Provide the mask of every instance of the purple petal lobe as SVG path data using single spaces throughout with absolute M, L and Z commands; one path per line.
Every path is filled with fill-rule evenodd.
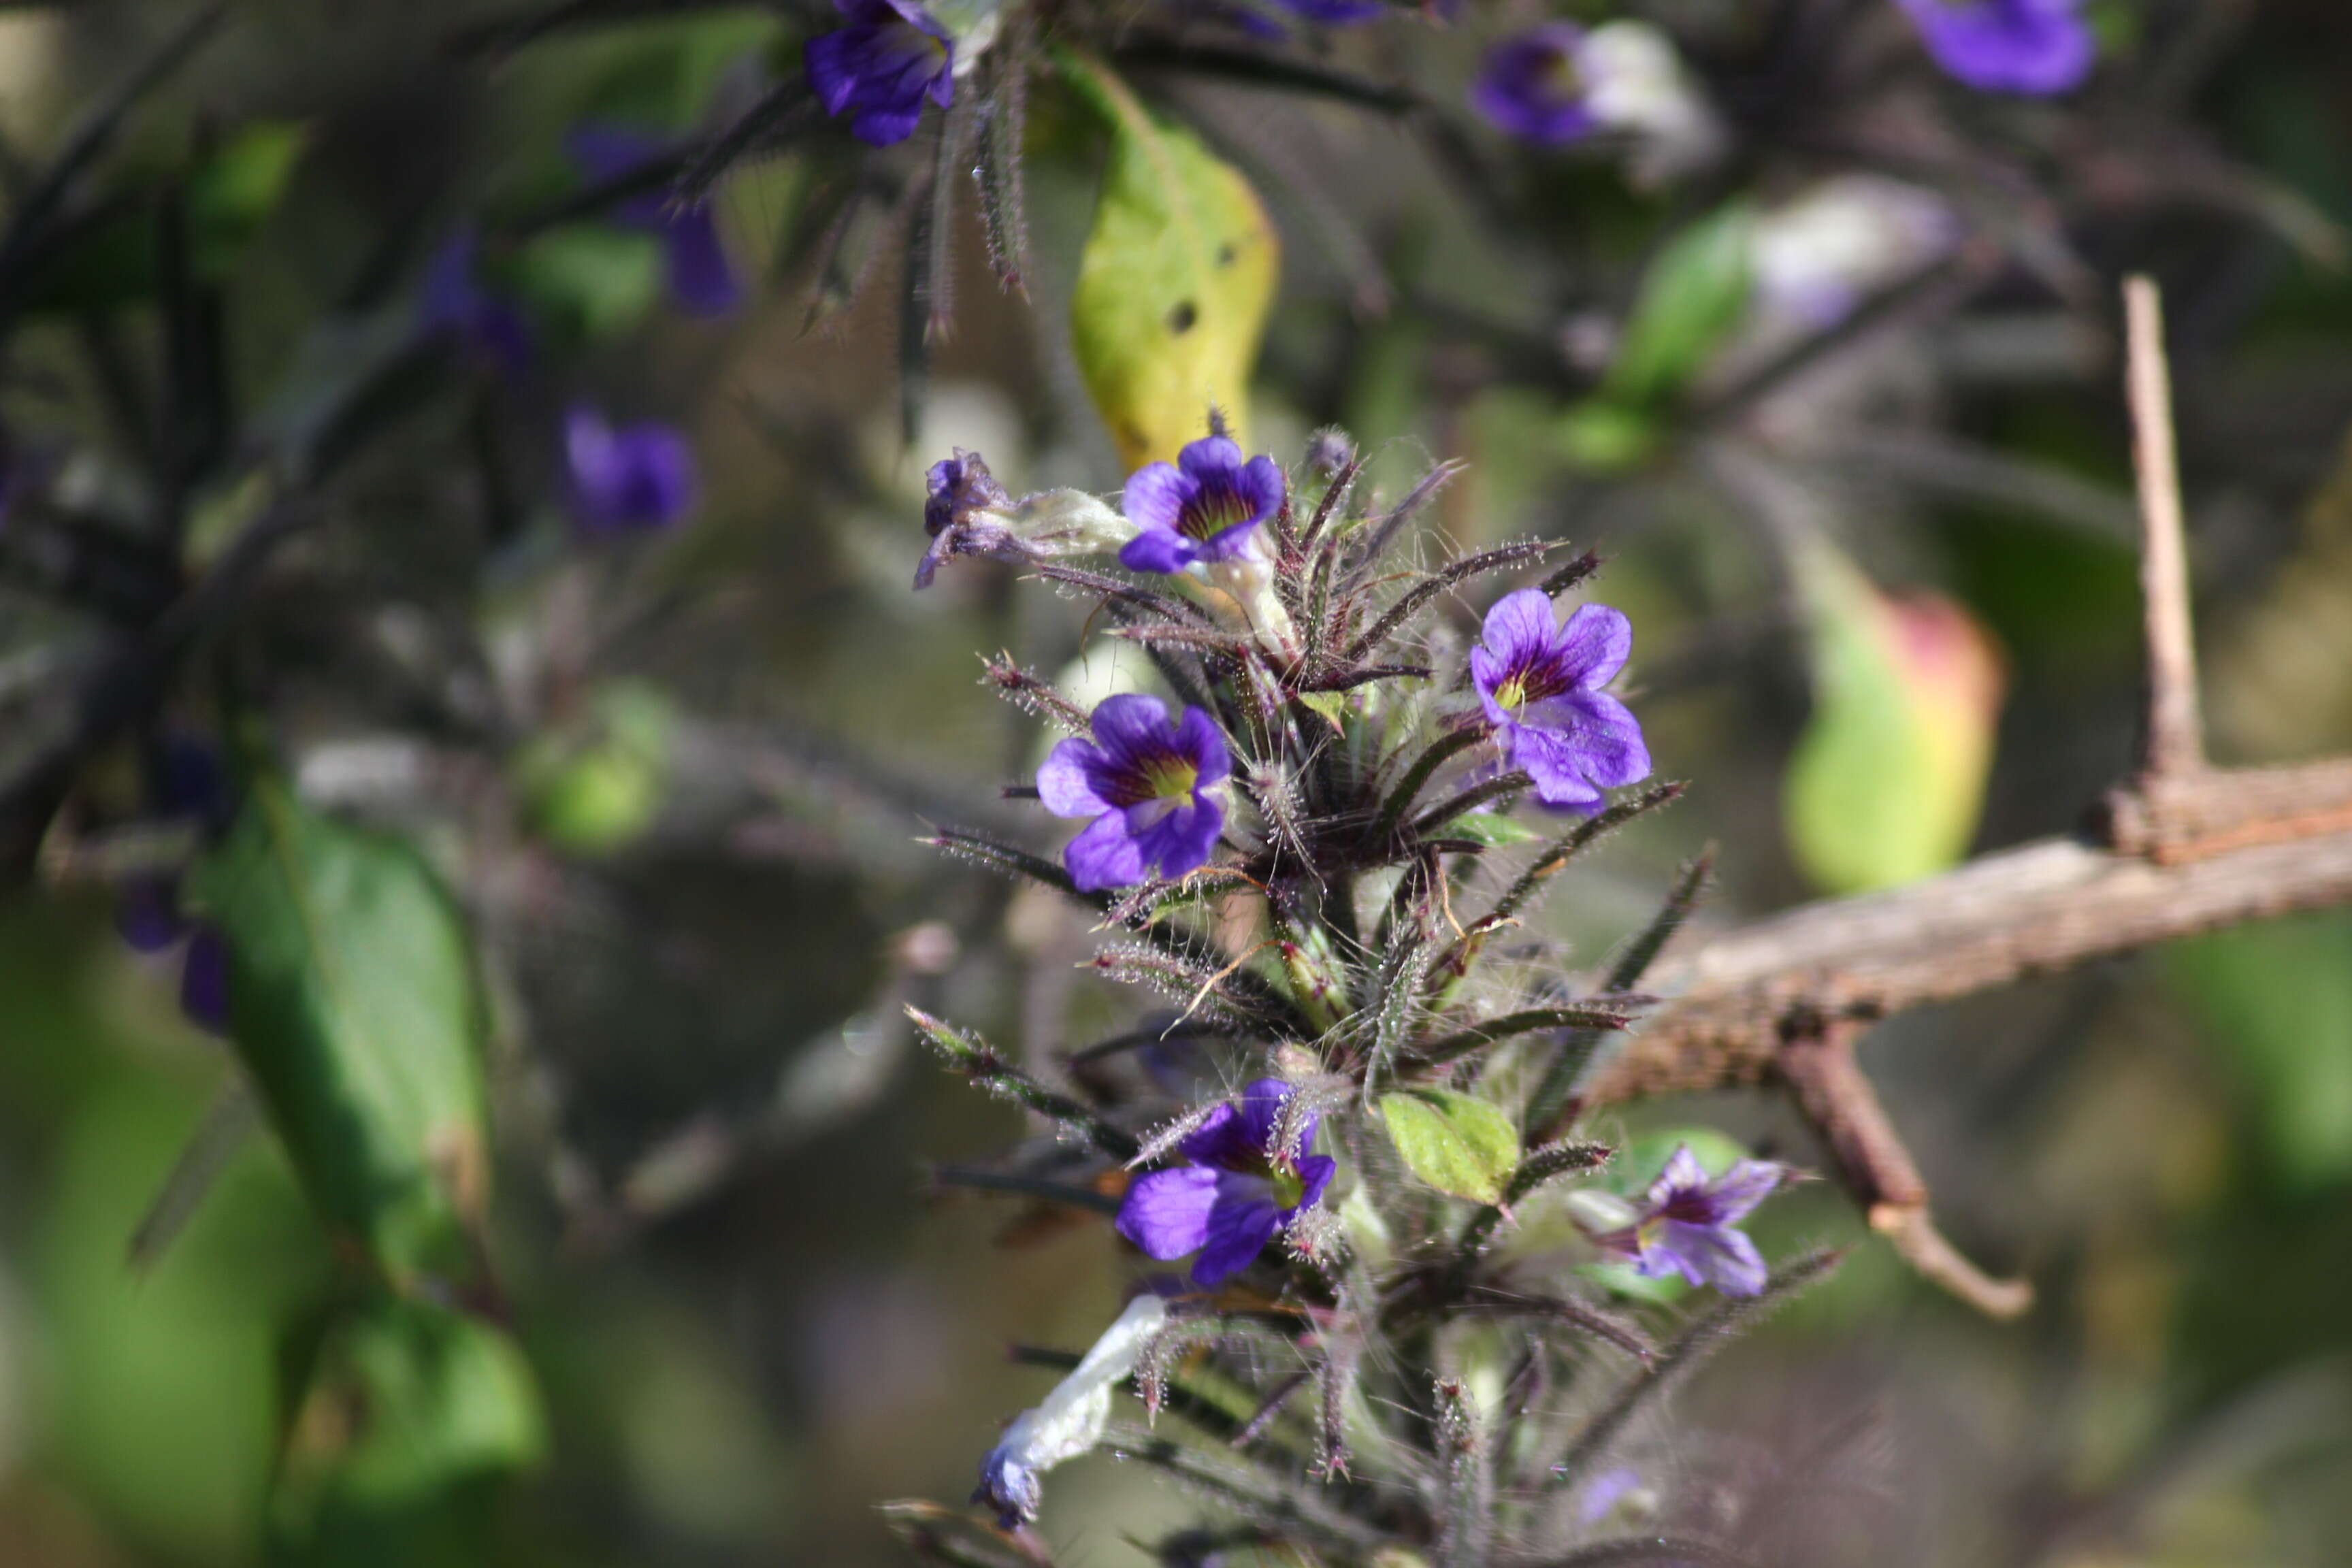
M 1762 1289 L 1769 1275 L 1759 1252 L 1749 1237 L 1727 1226 L 1702 1226 L 1670 1220 L 1664 1223 L 1655 1251 L 1671 1261 L 1693 1285 L 1711 1285 L 1728 1295 L 1754 1295 Z
M 1036 783 L 1042 803 L 1055 815 L 1066 817 L 1095 816 L 1113 808 L 1096 792 L 1092 781 L 1103 767 L 1102 752 L 1091 742 L 1073 737 L 1057 742 L 1039 769 Z
M 1929 52 L 1945 73 L 1979 90 L 2041 96 L 2061 94 L 2080 85 L 2096 63 L 2096 40 L 2079 14 L 2078 0 L 1899 0 L 1918 28 Z
M 1499 668 L 1512 673 L 1544 660 L 1551 654 L 1557 629 L 1551 601 L 1539 589 L 1528 588 L 1506 595 L 1490 608 L 1482 625 L 1481 642 Z
M 682 434 L 664 425 L 648 422 L 615 428 L 593 409 L 576 405 L 565 418 L 565 449 L 572 509 L 583 530 L 594 534 L 656 531 L 672 525 L 694 507 L 698 484 L 693 454 Z
M 669 286 L 672 298 L 688 313 L 704 316 L 724 315 L 735 310 L 742 301 L 742 293 L 725 255 L 712 210 L 706 205 L 678 215 L 665 227 Z
M 1079 891 L 1097 891 L 1132 886 L 1144 879 L 1145 858 L 1140 847 L 1129 832 L 1123 811 L 1114 809 L 1102 814 L 1065 848 L 1064 863 Z
M 1230 1170 L 1248 1170 L 1257 1145 L 1253 1143 L 1241 1114 L 1231 1101 L 1218 1104 L 1202 1122 L 1181 1141 L 1178 1150 L 1195 1165 L 1215 1166 Z
M 1118 559 L 1129 571 L 1165 574 L 1180 573 L 1202 556 L 1198 543 L 1171 530 L 1147 528 L 1122 546 Z
M 1174 1260 L 1200 1249 L 1209 1240 L 1212 1211 L 1218 1205 L 1220 1172 L 1212 1167 L 1197 1165 L 1148 1173 L 1136 1178 L 1129 1189 L 1115 1222 L 1115 1228 L 1149 1256 L 1162 1261 Z
M 1162 810 L 1155 802 L 1127 807 L 1127 831 L 1132 836 L 1142 859 L 1161 877 L 1172 879 L 1185 875 L 1208 863 L 1223 827 L 1223 809 L 1213 801 L 1200 801 Z
M 1296 1160 L 1296 1171 L 1302 1183 L 1301 1202 L 1285 1214 L 1286 1220 L 1302 1211 L 1318 1205 L 1336 1173 L 1337 1163 L 1333 1157 L 1321 1155 L 1305 1155 Z
M 870 145 L 884 146 L 906 140 L 916 130 L 925 98 L 944 110 L 953 98 L 953 45 L 945 30 L 913 0 L 836 0 L 847 26 L 808 40 L 803 53 L 808 82 L 830 115 L 850 114 L 852 132 Z
M 1192 486 L 1174 465 L 1155 461 L 1129 477 L 1120 500 L 1126 517 L 1146 530 L 1174 530 Z
M 1580 689 L 1597 689 L 1617 675 L 1630 658 L 1632 640 L 1630 620 L 1621 612 L 1603 605 L 1585 604 L 1579 606 L 1560 628 L 1554 647 L 1557 657 L 1578 672 L 1574 682 Z
M 1192 1272 L 1194 1282 L 1204 1287 L 1213 1286 L 1250 1267 L 1265 1246 L 1281 1228 L 1280 1213 L 1264 1179 L 1225 1173 L 1216 1174 L 1217 1197 L 1208 1217 L 1208 1237 Z

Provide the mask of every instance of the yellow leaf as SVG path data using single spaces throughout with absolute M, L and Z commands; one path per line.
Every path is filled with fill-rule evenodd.
M 1088 390 L 1130 468 L 1156 459 L 1172 460 L 1183 444 L 1206 433 L 1206 413 L 1212 403 L 1223 411 L 1234 437 L 1245 441 L 1247 386 L 1278 276 L 1279 246 L 1262 204 L 1245 179 L 1184 129 L 1155 120 L 1121 80 L 1091 58 L 1068 50 L 1059 56 L 1066 76 L 1110 126 L 1110 151 L 1092 228 L 1083 251 L 1072 304 L 1073 343 Z
M 1943 870 L 1964 856 L 1977 828 L 2006 679 L 2000 657 L 1989 634 L 1961 605 L 1937 595 L 1883 593 L 1833 547 L 1816 541 L 1800 553 L 1797 574 L 1813 628 L 1814 706 L 1785 781 L 1784 812 L 1791 853 L 1811 880 L 1829 892 L 1850 893 L 1896 885 Z

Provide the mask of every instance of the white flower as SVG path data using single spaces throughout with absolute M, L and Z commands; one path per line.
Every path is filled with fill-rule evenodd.
M 1951 248 L 1961 233 L 1958 216 L 1941 198 L 1927 190 L 1880 176 L 1854 174 L 1825 180 L 1794 200 L 1760 215 L 1754 225 L 1750 258 L 1758 304 L 1768 319 L 1816 331 L 1845 317 L 1864 297 L 1921 268 Z
M 1722 125 L 1684 65 L 1671 39 L 1655 25 L 1622 18 L 1592 29 L 1576 52 L 1576 68 L 1584 86 L 1584 102 L 1598 126 L 1631 134 L 1638 142 L 1630 162 L 1636 183 L 1654 185 L 1706 165 L 1718 158 L 1726 143 Z
M 1005 1529 L 1035 1518 L 1041 1502 L 1043 1475 L 1053 1467 L 1090 1451 L 1099 1441 L 1108 1422 L 1112 1391 L 1131 1374 L 1141 1350 L 1166 1321 L 1166 1305 L 1157 1295 L 1146 1294 L 1135 1299 L 1097 1342 L 1076 1367 L 1038 1405 L 1015 1418 L 982 1462 L 981 1483 L 972 1499 L 994 1506 Z

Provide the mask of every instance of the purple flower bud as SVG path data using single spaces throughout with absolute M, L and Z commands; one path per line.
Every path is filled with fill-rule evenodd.
M 1580 606 L 1564 625 L 1555 625 L 1550 600 L 1538 588 L 1507 594 L 1490 609 L 1484 622 L 1481 644 L 1471 652 L 1472 675 L 1485 714 L 1508 763 L 1530 774 L 1538 802 L 1549 807 L 1589 812 L 1599 808 L 1604 789 L 1631 784 L 1648 776 L 1651 765 L 1638 722 L 1624 706 L 1601 689 L 1622 667 L 1630 654 L 1631 626 L 1622 613 L 1596 604 Z
M 229 969 L 227 947 L 220 933 L 209 927 L 198 926 L 192 936 L 183 958 L 180 1005 L 184 1016 L 201 1027 L 215 1035 L 226 1035 L 229 1027 Z
M 1694 1286 L 1712 1285 L 1727 1295 L 1753 1295 L 1762 1290 L 1769 1274 L 1753 1241 L 1733 1226 L 1783 1183 L 1788 1168 L 1773 1162 L 1740 1160 L 1718 1177 L 1709 1178 L 1687 1145 L 1680 1145 L 1648 1190 L 1629 1226 L 1594 1239 L 1601 1247 L 1632 1259 L 1638 1273 L 1651 1279 L 1678 1272 Z
M 167 876 L 140 876 L 123 884 L 114 906 L 117 934 L 133 952 L 149 954 L 159 952 L 177 942 L 188 932 L 188 923 L 179 912 L 177 879 Z
M 931 542 L 917 567 L 914 584 L 918 591 L 929 585 L 940 563 L 961 555 L 978 555 L 1013 563 L 1110 552 L 1135 537 L 1135 526 L 1095 496 L 1067 489 L 1040 492 L 1013 500 L 996 480 L 978 454 L 958 447 L 951 458 L 934 464 L 928 472 L 924 525 Z
M 1474 106 L 1497 128 L 1513 136 L 1542 145 L 1559 146 L 1588 136 L 1598 124 L 1586 100 L 1586 86 L 1577 62 L 1586 36 L 1583 29 L 1566 22 L 1550 22 L 1501 41 L 1489 51 L 1470 95 Z
M 1129 1378 L 1148 1344 L 1167 1321 L 1166 1305 L 1156 1293 L 1137 1296 L 1097 1340 L 1076 1367 L 1036 1406 L 1017 1415 L 982 1461 L 980 1482 L 971 1500 L 994 1508 L 1001 1527 L 1011 1531 L 1035 1519 L 1042 1500 L 1044 1475 L 1055 1467 L 1087 1453 L 1101 1440 L 1109 1417 L 1111 1391 Z
M 969 521 L 972 513 L 982 509 L 1003 509 L 1012 499 L 993 477 L 980 454 L 958 447 L 950 458 L 935 463 L 928 471 L 924 524 L 927 534 L 936 539 L 947 528 Z
M 2083 82 L 2096 61 L 2096 41 L 2079 13 L 2079 0 L 1898 0 L 1918 28 L 1930 55 L 1948 76 L 1979 89 L 2043 97 L 2066 92 Z
M 696 465 L 691 448 L 681 432 L 657 422 L 643 422 L 615 428 L 593 408 L 576 405 L 565 417 L 565 448 L 570 503 L 582 528 L 593 535 L 656 531 L 669 527 L 693 508 L 697 490 Z
M 1002 555 L 1013 550 L 1016 542 L 1003 515 L 1012 500 L 978 453 L 957 447 L 950 458 L 935 463 L 928 471 L 924 527 L 932 542 L 918 564 L 914 585 L 919 590 L 929 586 L 940 561 L 961 554 Z
M 1094 819 L 1065 850 L 1064 862 L 1079 889 L 1092 891 L 1134 885 L 1153 869 L 1165 878 L 1179 878 L 1206 863 L 1223 827 L 1223 809 L 1210 793 L 1231 773 L 1231 754 L 1224 737 L 1205 710 L 1188 707 L 1179 721 L 1171 721 L 1164 703 L 1152 696 L 1124 694 L 1105 699 L 1090 716 L 1094 740 L 1065 739 L 1051 751 L 1036 777 L 1041 800 L 1056 816 Z
M 1229 561 L 1253 550 L 1255 531 L 1279 510 L 1286 494 L 1284 475 L 1269 457 L 1244 458 L 1241 447 L 1229 437 L 1215 434 L 1183 447 L 1177 466 L 1157 461 L 1129 478 L 1123 497 L 1124 514 L 1141 530 L 1120 552 L 1120 563 L 1134 571 L 1175 574 L 1194 563 Z
M 1327 26 L 1340 26 L 1357 25 L 1378 18 L 1390 8 L 1382 0 L 1276 0 L 1287 10 L 1306 20 Z
M 421 291 L 420 320 L 425 332 L 448 332 L 467 353 L 489 360 L 509 376 L 520 375 L 528 368 L 532 351 L 528 325 L 515 307 L 481 286 L 477 276 L 478 237 L 469 225 L 454 232 L 436 250 L 427 265 Z
M 925 96 L 944 110 L 952 102 L 954 47 L 948 32 L 920 5 L 910 0 L 835 0 L 835 6 L 850 25 L 810 39 L 803 49 L 808 82 L 830 115 L 852 114 L 852 132 L 871 146 L 887 146 L 908 139 L 916 129 Z
M 614 224 L 656 236 L 665 247 L 669 294 L 681 309 L 691 314 L 709 316 L 730 313 L 742 303 L 742 292 L 730 267 L 716 225 L 714 209 L 708 202 L 682 206 L 663 192 L 654 191 L 625 199 L 608 214 Z M 620 178 L 662 156 L 667 144 L 658 138 L 611 125 L 581 124 L 569 131 L 564 142 L 571 159 L 591 178 L 599 181 Z
M 1239 1105 L 1223 1104 L 1178 1146 L 1190 1164 L 1141 1174 L 1130 1186 L 1114 1225 L 1119 1232 L 1154 1259 L 1171 1260 L 1199 1252 L 1191 1276 L 1200 1287 L 1211 1287 L 1250 1266 L 1266 1243 L 1320 1201 L 1337 1168 L 1333 1158 L 1304 1152 L 1314 1142 L 1318 1118 L 1304 1117 L 1295 1142 L 1283 1149 L 1274 1147 L 1285 1103 L 1294 1091 L 1279 1079 L 1266 1078 L 1247 1085 Z
M 1589 1527 L 1601 1523 L 1617 1510 L 1619 1505 L 1641 1490 L 1642 1481 L 1639 1472 L 1630 1467 L 1619 1466 L 1603 1472 L 1585 1484 L 1581 1489 L 1578 1506 L 1579 1521 Z

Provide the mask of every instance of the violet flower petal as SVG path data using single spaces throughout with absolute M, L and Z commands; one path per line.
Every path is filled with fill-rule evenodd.
M 1945 72 L 1964 84 L 1983 90 L 2042 97 L 2063 93 L 2081 84 L 2096 63 L 2096 39 L 2080 16 L 2076 0 L 1898 0 L 1919 30 L 1929 53 Z
M 1064 851 L 1064 863 L 1078 890 L 1091 892 L 1132 886 L 1144 879 L 1146 861 L 1142 849 L 1129 828 L 1123 810 L 1106 811 L 1070 842 Z
M 1113 1225 L 1118 1233 L 1153 1258 L 1169 1262 L 1201 1249 L 1210 1238 L 1212 1212 L 1220 1201 L 1219 1185 L 1222 1173 L 1207 1165 L 1193 1165 L 1145 1173 L 1132 1182 Z
M 1265 1179 L 1229 1173 L 1216 1174 L 1217 1198 L 1208 1215 L 1209 1235 L 1191 1274 L 1193 1281 L 1203 1287 L 1213 1286 L 1250 1267 L 1265 1246 L 1281 1228 L 1280 1214 Z

